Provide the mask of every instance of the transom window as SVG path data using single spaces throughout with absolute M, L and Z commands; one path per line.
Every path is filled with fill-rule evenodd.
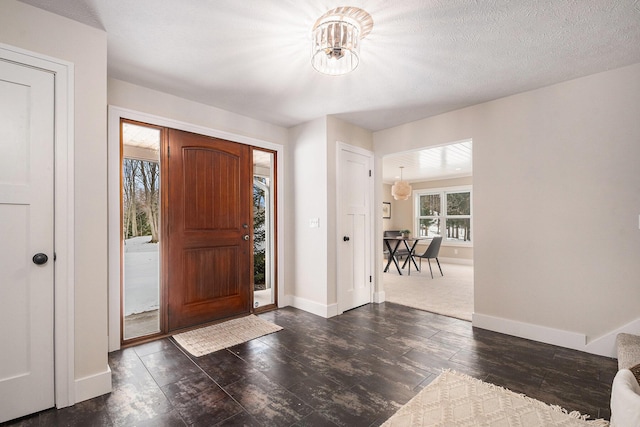
M 439 234 L 444 237 L 444 242 L 456 244 L 471 245 L 471 226 L 472 222 L 471 203 L 471 186 L 455 187 L 443 189 L 427 189 L 414 191 L 414 205 L 416 216 L 416 233 L 422 237 L 432 237 Z

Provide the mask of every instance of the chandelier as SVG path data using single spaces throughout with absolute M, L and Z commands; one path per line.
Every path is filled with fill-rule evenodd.
M 373 20 L 367 12 L 359 8 L 353 7 L 338 7 L 327 12 L 318 19 L 312 28 L 312 45 L 311 60 L 313 68 L 318 72 L 329 75 L 342 75 L 352 71 L 359 65 L 360 47 L 360 40 L 370 33 L 373 26 Z
M 407 200 L 412 192 L 412 186 L 402 179 L 402 171 L 404 167 L 400 165 L 400 171 L 401 175 L 400 177 L 400 181 L 395 181 L 395 182 L 391 189 L 391 193 L 395 200 Z

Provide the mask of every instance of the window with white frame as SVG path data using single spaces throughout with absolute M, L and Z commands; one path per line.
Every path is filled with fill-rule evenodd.
M 471 225 L 472 221 L 471 206 L 471 186 L 464 187 L 454 187 L 443 189 L 426 189 L 414 191 L 414 204 L 416 215 L 416 230 L 418 235 L 422 237 L 432 237 L 437 234 L 444 237 L 443 242 L 467 245 L 471 245 Z

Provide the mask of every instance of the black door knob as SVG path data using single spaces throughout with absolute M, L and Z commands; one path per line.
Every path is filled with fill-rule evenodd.
M 349 236 L 344 236 L 343 238 L 343 242 L 344 240 L 345 242 L 350 240 Z
M 32 260 L 35 264 L 39 265 L 43 265 L 44 264 L 48 261 L 48 257 L 46 254 L 42 253 L 38 253 L 33 256 Z

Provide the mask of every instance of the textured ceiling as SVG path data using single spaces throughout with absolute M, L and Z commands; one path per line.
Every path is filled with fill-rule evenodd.
M 108 35 L 108 72 L 110 76 L 287 127 L 326 115 L 333 115 L 365 128 L 375 131 L 444 112 L 609 69 L 640 62 L 640 0 L 429 0 L 407 0 L 392 2 L 385 0 L 357 0 L 346 2 L 301 0 L 21 0 L 27 3 L 105 30 Z M 314 71 L 310 64 L 310 30 L 316 19 L 329 9 L 346 5 L 364 8 L 374 19 L 373 31 L 362 42 L 360 66 L 351 74 L 335 77 L 324 76 Z

